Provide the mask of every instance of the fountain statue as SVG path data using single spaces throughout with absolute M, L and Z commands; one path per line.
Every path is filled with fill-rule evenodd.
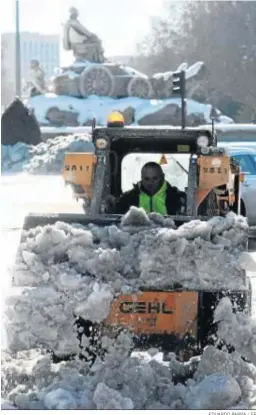
M 24 92 L 29 96 L 44 94 L 47 90 L 45 82 L 45 74 L 41 67 L 40 68 L 40 64 L 38 60 L 34 59 L 30 61 L 29 76 L 29 78 L 25 84 L 24 88 Z
M 100 39 L 94 34 L 89 31 L 86 27 L 82 25 L 78 19 L 79 13 L 75 7 L 71 7 L 69 11 L 70 12 L 70 16 L 64 27 L 63 46 L 65 50 L 72 50 L 75 58 L 97 63 L 103 63 L 105 60 L 104 55 L 104 51 Z

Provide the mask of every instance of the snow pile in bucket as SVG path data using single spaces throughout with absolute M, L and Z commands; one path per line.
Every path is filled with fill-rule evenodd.
M 53 364 L 49 354 L 38 350 L 23 351 L 16 354 L 5 354 L 2 358 L 2 391 L 5 401 L 5 405 L 13 405 L 21 409 L 227 409 L 252 408 L 256 400 L 256 367 L 246 362 L 235 352 L 230 354 L 216 349 L 212 346 L 207 347 L 197 364 L 197 368 L 192 378 L 188 379 L 186 383 L 174 381 L 174 377 L 187 370 L 190 363 L 180 363 L 172 357 L 170 363 L 166 366 L 154 359 L 128 356 L 129 336 L 122 334 L 117 340 L 115 345 L 104 361 L 97 361 L 90 369 L 86 363 L 78 360 Z
M 146 215 L 144 210 L 133 207 L 123 218 L 120 226 L 113 225 L 101 228 L 91 224 L 86 227 L 74 226 L 59 222 L 52 226 L 38 227 L 24 233 L 19 250 L 13 276 L 18 292 L 7 299 L 6 317 L 8 321 L 7 326 L 10 348 L 15 351 L 43 346 L 59 353 L 75 353 L 79 350 L 74 325 L 74 314 L 90 321 L 99 322 L 107 317 L 111 302 L 118 294 L 136 293 L 143 287 L 163 289 L 167 288 L 181 287 L 192 290 L 211 290 L 246 289 L 246 279 L 244 271 L 239 264 L 239 259 L 246 236 L 247 224 L 244 218 L 231 213 L 225 218 L 217 217 L 205 222 L 196 220 L 175 229 L 171 219 L 166 219 L 157 214 Z
M 256 365 L 256 320 L 251 318 L 250 316 L 242 313 L 233 313 L 232 306 L 229 298 L 224 297 L 220 302 L 214 313 L 214 318 L 217 323 L 218 321 L 218 336 L 223 340 L 228 343 L 232 344 L 236 349 L 236 350 Z
M 60 174 L 62 170 L 64 158 L 66 152 L 94 152 L 94 147 L 89 134 L 78 134 L 80 135 L 58 136 L 34 146 L 23 143 L 18 143 L 12 146 L 1 146 L 2 156 L 2 171 L 6 173 L 6 171 L 15 173 L 18 172 L 25 171 L 32 174 Z
M 256 367 L 243 361 L 237 353 L 228 354 L 211 347 L 206 349 L 201 359 L 185 364 L 178 363 L 172 355 L 169 368 L 153 359 L 130 356 L 132 345 L 132 336 L 124 331 L 114 338 L 103 335 L 102 345 L 108 352 L 103 362 L 99 357 L 92 366 L 78 359 L 68 362 L 53 363 L 47 350 L 52 350 L 56 356 L 78 354 L 82 348 L 85 356 L 87 352 L 88 336 L 83 332 L 78 341 L 75 323 L 76 315 L 99 324 L 108 316 L 112 300 L 120 293 L 136 293 L 141 286 L 154 287 L 171 287 L 177 284 L 189 289 L 214 289 L 245 289 L 244 273 L 239 264 L 239 259 L 247 232 L 247 225 L 244 218 L 231 214 L 224 218 L 215 218 L 207 222 L 193 221 L 176 229 L 171 219 L 166 219 L 156 214 L 146 215 L 142 209 L 133 208 L 123 217 L 120 226 L 113 225 L 101 228 L 91 224 L 86 227 L 57 223 L 53 226 L 40 227 L 24 232 L 13 275 L 15 290 L 6 300 L 5 316 L 9 350 L 2 355 L 2 393 L 7 405 L 14 405 L 21 409 L 218 409 L 234 407 L 242 403 L 249 408 L 256 397 Z M 185 377 L 191 372 L 193 376 L 185 385 L 176 381 Z M 207 274 L 200 269 L 209 263 Z

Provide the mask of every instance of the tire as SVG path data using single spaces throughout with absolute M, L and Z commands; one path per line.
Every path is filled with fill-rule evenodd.
M 216 215 L 216 211 L 218 210 L 218 206 L 217 199 L 215 192 L 212 190 L 206 197 L 200 205 L 199 204 L 198 215 L 212 217 Z
M 241 199 L 241 215 L 245 217 L 246 217 L 246 210 L 245 205 L 243 199 Z
M 130 80 L 128 84 L 127 89 L 128 96 L 133 97 L 137 97 L 146 99 L 152 97 L 153 91 L 150 81 L 146 78 L 135 77 Z
M 115 81 L 113 76 L 109 69 L 101 65 L 91 65 L 85 69 L 82 73 L 79 78 L 79 88 L 80 92 L 83 97 L 88 97 L 89 95 L 106 96 L 110 96 L 113 94 Z

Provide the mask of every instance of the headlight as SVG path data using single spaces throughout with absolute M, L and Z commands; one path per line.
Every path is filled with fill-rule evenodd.
M 206 136 L 202 135 L 198 137 L 197 140 L 197 145 L 200 147 L 207 147 L 209 144 L 209 138 Z
M 100 149 L 104 149 L 106 148 L 108 143 L 106 139 L 102 138 L 98 138 L 96 141 L 96 148 Z
M 208 147 L 202 147 L 201 149 L 201 153 L 204 155 L 211 153 L 210 152 L 210 148 Z

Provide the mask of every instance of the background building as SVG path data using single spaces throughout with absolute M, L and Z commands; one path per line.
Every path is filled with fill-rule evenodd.
M 24 32 L 20 32 L 20 43 L 21 65 L 21 81 L 22 87 L 29 76 L 29 65 L 31 60 L 35 59 L 40 62 L 40 66 L 45 73 L 45 77 L 46 81 L 54 75 L 54 69 L 60 66 L 60 35 L 47 35 L 36 33 Z M 2 78 L 2 105 L 7 105 L 15 96 L 15 33 L 3 33 L 1 36 L 1 48 Z

